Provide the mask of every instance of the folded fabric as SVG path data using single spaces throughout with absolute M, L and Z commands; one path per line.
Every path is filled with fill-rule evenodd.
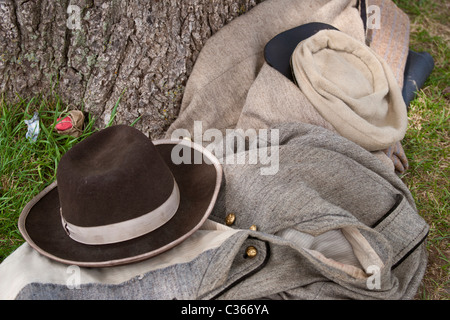
M 402 145 L 400 142 L 398 142 L 386 149 L 384 152 L 387 156 L 393 162 L 394 168 L 397 173 L 402 174 L 409 168 L 408 160 Z
M 308 123 L 313 123 L 331 130 L 336 131 L 331 124 L 322 117 L 308 101 L 298 88 L 289 90 L 290 88 L 289 84 L 283 84 L 284 81 L 277 76 L 277 72 L 268 72 L 266 66 L 263 66 L 256 80 L 249 92 L 248 97 L 253 96 L 259 100 L 259 105 L 263 105 L 264 101 L 273 100 L 279 100 L 271 104 L 281 106 L 267 111 L 263 108 L 259 108 L 250 112 L 244 108 L 240 121 L 245 122 L 245 118 L 252 117 L 252 113 L 259 113 L 259 117 L 253 117 L 261 122 L 268 123 L 271 121 L 280 121 L 284 117 L 293 121 L 300 121 Z M 277 35 L 267 43 L 264 49 L 264 56 L 268 65 L 277 71 L 285 77 L 295 83 L 291 65 L 291 57 L 298 44 L 322 30 L 339 30 L 328 24 L 315 22 L 302 25 L 288 30 Z M 387 155 L 387 151 L 393 149 L 394 145 L 384 151 L 372 151 L 372 153 L 382 161 L 387 166 L 398 173 L 403 173 L 409 165 L 400 142 L 394 144 L 402 155 L 401 157 L 397 157 L 395 153 Z M 299 105 L 303 105 L 301 111 L 291 107 L 285 108 L 286 103 L 281 101 L 280 96 L 289 96 L 288 100 L 297 100 Z M 410 66 L 412 71 L 416 71 L 411 66 L 410 59 L 411 53 L 405 66 Z M 405 85 L 403 89 L 403 97 L 405 98 Z M 268 79 L 262 79 L 264 74 Z M 408 69 L 404 71 L 406 77 Z
M 265 45 L 278 34 L 291 28 L 314 21 L 318 21 L 328 23 L 364 43 L 364 28 L 356 0 L 311 1 L 307 0 L 288 0 L 278 1 L 266 0 L 245 14 L 224 27 L 210 38 L 202 49 L 197 59 L 184 91 L 183 99 L 178 118 L 168 129 L 167 136 L 170 137 L 173 131 L 179 128 L 189 130 L 192 135 L 194 121 L 201 120 L 203 124 L 203 129 L 215 128 L 220 129 L 235 128 L 239 120 L 241 126 L 248 125 L 240 118 L 245 105 L 254 107 L 256 112 L 252 115 L 249 109 L 247 120 L 257 120 L 262 112 L 278 112 L 278 120 L 284 117 L 283 121 L 296 121 L 288 116 L 296 113 L 301 113 L 303 109 L 303 102 L 309 103 L 305 98 L 292 105 L 295 99 L 291 99 L 290 105 L 283 105 L 283 93 L 273 99 L 276 105 L 267 103 L 258 106 L 250 101 L 247 95 L 265 62 L 263 53 Z M 276 83 L 276 79 L 261 79 L 269 86 Z M 285 114 L 279 108 L 291 111 L 289 115 Z
M 292 56 L 292 67 L 297 84 L 308 99 L 325 119 L 331 123 L 339 134 L 355 142 L 369 151 L 382 150 L 403 139 L 407 126 L 407 118 L 406 107 L 398 84 L 388 64 L 367 46 L 342 32 L 331 30 L 323 30 L 299 43 Z
M 400 88 L 403 87 L 405 67 L 408 55 L 409 45 L 410 22 L 408 15 L 398 8 L 392 0 L 361 0 L 361 7 L 362 15 L 366 29 L 366 44 L 384 60 L 390 67 L 394 76 L 396 79 Z
M 266 0 L 247 13 L 226 26 L 209 39 L 200 53 L 185 89 L 179 116 L 166 132 L 168 139 L 177 128 L 187 130 L 193 137 L 194 121 L 201 121 L 203 132 L 211 128 L 222 129 L 261 129 L 285 122 L 300 122 L 314 124 L 336 132 L 332 124 L 322 116 L 295 84 L 264 61 L 264 48 L 270 40 L 281 33 L 304 24 L 317 21 L 329 24 L 363 44 L 366 40 L 365 25 L 361 17 L 365 17 L 363 5 L 365 1 L 360 1 L 361 9 L 357 5 L 357 1 L 349 0 L 318 1 L 292 0 L 276 1 Z M 391 37 L 408 39 L 408 35 L 391 33 L 390 25 L 385 23 L 378 32 L 382 34 L 373 38 L 371 44 L 378 50 L 384 50 L 384 45 L 378 45 L 377 39 L 383 40 L 389 32 Z M 399 139 L 377 150 L 374 154 L 393 170 L 393 163 L 382 150 L 401 140 Z M 399 51 L 408 50 L 407 43 L 397 42 L 395 46 L 389 48 L 392 55 L 400 55 Z M 403 63 L 391 64 L 391 69 L 395 68 L 394 72 L 403 75 Z M 393 11 L 401 11 L 394 5 Z

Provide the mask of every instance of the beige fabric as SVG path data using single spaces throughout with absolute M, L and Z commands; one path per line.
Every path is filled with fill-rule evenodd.
M 357 1 L 349 0 L 316 1 L 302 0 L 266 0 L 245 14 L 232 21 L 209 39 L 198 57 L 185 89 L 179 116 L 167 131 L 167 139 L 177 129 L 186 129 L 193 136 L 194 121 L 202 121 L 203 132 L 213 127 L 221 130 L 239 128 L 263 129 L 284 122 L 304 122 L 320 126 L 336 132 L 331 123 L 324 119 L 298 87 L 264 62 L 263 49 L 268 41 L 281 32 L 309 22 L 322 22 L 330 24 L 362 43 L 365 43 L 365 33 L 359 10 L 356 6 Z M 392 161 L 382 152 L 374 152 L 376 156 L 394 171 Z
M 380 269 L 384 267 L 384 265 L 382 261 L 376 252 L 372 247 L 367 240 L 361 233 L 359 229 L 355 227 L 342 227 L 342 232 L 345 237 L 350 243 L 357 258 L 365 272 L 367 273 L 371 266 L 375 266 Z
M 292 84 L 265 65 L 263 51 L 268 41 L 278 34 L 294 27 L 311 22 L 322 22 L 331 24 L 363 43 L 365 39 L 364 28 L 359 11 L 356 7 L 357 0 L 312 1 L 308 0 L 266 0 L 245 14 L 232 21 L 210 38 L 200 53 L 185 89 L 179 116 L 167 131 L 168 138 L 175 129 L 186 129 L 193 135 L 194 121 L 202 121 L 204 131 L 210 128 L 222 129 L 231 128 L 251 128 L 258 129 L 286 121 L 305 121 L 331 128 L 324 120 L 319 118 L 307 100 Z
M 333 126 L 320 115 L 294 83 L 290 81 L 268 64 L 264 63 L 258 75 L 250 89 L 236 127 L 246 130 L 252 128 L 268 128 L 275 124 L 288 121 L 309 123 L 323 127 L 336 132 Z M 265 105 L 272 106 L 268 108 L 264 108 Z
M 340 134 L 370 151 L 382 150 L 403 139 L 407 126 L 407 110 L 399 87 L 387 63 L 368 47 L 351 37 L 341 32 L 333 30 L 324 30 L 299 43 L 292 56 L 292 67 L 298 85 L 308 99 L 325 119 L 329 121 Z
M 0 300 L 14 299 L 23 287 L 30 283 L 51 283 L 71 286 L 92 283 L 119 284 L 133 279 L 153 270 L 161 269 L 171 265 L 189 262 L 204 252 L 216 248 L 238 231 L 207 219 L 200 229 L 179 245 L 159 255 L 157 259 L 150 259 L 122 266 L 116 266 L 105 268 L 80 268 L 56 262 L 40 254 L 27 243 L 23 244 L 0 264 L 0 273 L 6 279 L 14 279 L 14 281 L 0 281 Z M 76 278 L 80 283 L 74 283 L 70 280 L 76 276 L 77 270 L 79 274 Z
M 404 70 L 409 50 L 409 41 L 410 23 L 408 15 L 399 9 L 392 0 L 367 0 L 367 10 L 368 17 L 366 33 L 366 42 L 374 51 L 388 63 L 400 87 L 403 87 Z
M 277 233 L 277 235 L 294 243 L 316 258 L 329 266 L 343 271 L 354 278 L 361 279 L 366 279 L 371 272 L 371 268 L 375 267 L 379 270 L 384 267 L 383 262 L 364 236 L 361 233 L 358 228 L 351 226 L 327 231 L 319 235 L 315 236 L 301 232 L 293 228 L 285 229 Z

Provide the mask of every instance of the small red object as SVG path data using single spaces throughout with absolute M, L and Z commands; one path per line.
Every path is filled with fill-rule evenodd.
M 65 131 L 70 129 L 73 127 L 71 119 L 68 115 L 67 117 L 63 118 L 61 122 L 61 118 L 58 118 L 57 120 L 59 123 L 56 124 L 55 128 L 59 131 Z

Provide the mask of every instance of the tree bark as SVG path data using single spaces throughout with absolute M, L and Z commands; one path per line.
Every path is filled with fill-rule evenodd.
M 109 122 L 113 108 L 120 99 L 114 123 L 130 124 L 139 118 L 135 126 L 153 139 L 159 138 L 178 115 L 184 87 L 197 57 L 205 42 L 209 37 L 234 18 L 248 11 L 261 0 L 174 0 L 168 1 L 144 0 L 0 0 L 0 92 L 11 100 L 17 95 L 26 98 L 40 94 L 58 94 L 64 102 L 78 109 L 83 108 L 97 119 L 96 126 L 102 128 Z

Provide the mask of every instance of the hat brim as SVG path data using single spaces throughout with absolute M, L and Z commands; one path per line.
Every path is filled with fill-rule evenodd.
M 57 181 L 53 183 L 31 200 L 24 208 L 19 219 L 19 229 L 26 241 L 35 249 L 43 255 L 65 264 L 87 267 L 104 267 L 121 265 L 144 260 L 157 255 L 179 244 L 201 227 L 213 209 L 220 188 L 222 177 L 222 168 L 218 160 L 209 151 L 198 145 L 185 140 L 158 140 L 153 142 L 158 151 L 171 170 L 180 190 L 180 203 L 179 208 L 173 217 L 165 224 L 159 228 L 147 234 L 134 239 L 119 243 L 102 245 L 87 245 L 75 241 L 68 236 L 63 228 L 61 221 Z M 171 159 L 172 148 L 180 144 L 191 152 L 191 159 L 202 159 L 201 164 L 190 163 L 174 164 Z
M 331 25 L 317 22 L 313 22 L 311 23 L 305 24 L 283 32 L 276 36 L 267 43 L 264 49 L 264 56 L 267 63 L 285 76 L 291 81 L 295 82 L 294 77 L 292 73 L 290 61 L 291 61 L 291 57 L 295 49 L 300 42 L 312 36 L 322 30 L 339 30 Z

